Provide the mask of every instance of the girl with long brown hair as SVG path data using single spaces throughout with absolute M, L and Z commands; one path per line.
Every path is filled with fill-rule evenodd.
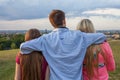
M 102 44 L 94 45 L 94 44 L 88 47 L 85 57 L 83 64 L 83 80 L 108 80 L 109 76 L 108 75 L 108 71 L 112 71 L 115 70 L 115 62 L 113 56 L 112 51 L 108 43 L 109 42 L 103 42 Z M 86 33 L 95 33 L 95 28 L 94 30 L 93 23 L 88 19 L 84 19 L 78 24 L 77 29 L 78 30 L 79 30 Z
M 18 53 L 17 57 L 16 58 L 16 69 L 15 76 L 15 80 L 45 80 L 46 71 L 47 67 L 47 63 L 44 58 L 42 54 L 42 52 L 34 51 L 32 52 L 30 53 L 32 54 L 24 55 Z M 25 35 L 25 41 L 27 41 L 37 38 L 41 36 L 39 30 L 35 29 L 31 29 L 27 31 Z

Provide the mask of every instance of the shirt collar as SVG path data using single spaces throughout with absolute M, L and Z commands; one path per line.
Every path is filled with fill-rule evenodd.
M 58 27 L 60 28 L 56 28 L 52 31 L 64 30 L 68 30 L 68 28 L 66 27 Z

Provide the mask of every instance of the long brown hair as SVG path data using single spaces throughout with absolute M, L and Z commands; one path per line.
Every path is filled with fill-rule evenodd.
M 32 52 L 28 55 L 22 55 L 20 56 L 20 60 L 21 74 L 21 80 L 41 80 L 41 76 L 42 62 L 43 59 L 42 52 L 32 51 L 34 52 Z M 25 41 L 31 40 L 36 38 L 40 37 L 40 33 L 39 30 L 35 29 L 31 29 L 27 31 L 25 37 Z
M 97 45 L 92 45 L 87 48 L 87 50 L 84 61 L 85 66 L 88 76 L 89 80 L 92 80 L 92 76 L 93 77 L 95 73 L 94 74 L 94 69 L 96 69 L 98 75 L 98 72 L 99 62 L 98 55 L 101 54 L 102 55 L 105 61 L 105 65 L 106 63 L 106 56 L 101 48 L 101 44 Z M 78 24 L 77 29 L 83 32 L 90 33 L 94 33 L 95 31 L 94 26 L 93 28 L 93 23 L 88 19 L 84 19 Z

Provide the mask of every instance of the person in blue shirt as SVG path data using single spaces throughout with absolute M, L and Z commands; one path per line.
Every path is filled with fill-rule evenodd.
M 98 44 L 104 42 L 106 39 L 105 35 L 101 33 L 87 33 L 81 32 L 78 30 L 70 30 L 66 27 L 65 14 L 63 11 L 59 10 L 54 10 L 50 13 L 49 18 L 49 19 L 51 23 L 54 28 L 54 29 L 51 33 L 47 34 L 44 35 L 36 39 L 22 43 L 20 47 L 21 53 L 22 54 L 28 54 L 33 51 L 42 51 L 43 54 L 49 65 L 50 71 L 50 80 L 82 80 L 82 66 L 83 62 L 87 47 L 91 45 L 92 44 Z

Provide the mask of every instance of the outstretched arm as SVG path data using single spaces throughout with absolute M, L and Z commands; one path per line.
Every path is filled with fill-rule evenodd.
M 20 45 L 21 54 L 28 54 L 32 52 L 33 51 L 43 51 L 44 49 L 44 44 L 43 46 L 44 42 L 43 36 L 42 36 L 36 39 L 31 40 L 23 43 Z
M 87 46 L 90 46 L 92 44 L 98 44 L 102 43 L 106 40 L 106 36 L 102 33 L 83 33 L 86 41 Z

